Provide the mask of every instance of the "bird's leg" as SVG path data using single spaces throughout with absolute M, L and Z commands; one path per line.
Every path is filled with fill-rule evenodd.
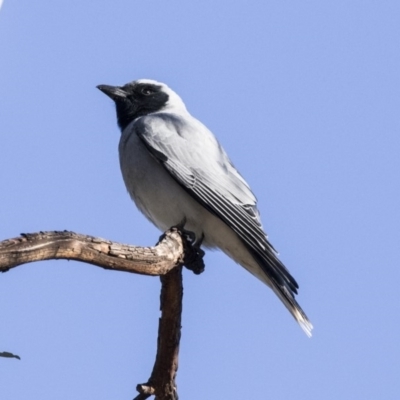
M 203 232 L 202 233 L 200 239 L 196 240 L 194 244 L 194 246 L 196 246 L 199 250 L 204 240 L 205 236 Z
M 201 245 L 204 239 L 204 235 L 203 233 L 199 239 L 197 239 L 195 233 L 191 231 L 184 229 L 184 227 L 187 221 L 185 217 L 180 223 L 170 229 L 176 229 L 181 235 L 183 241 L 184 249 L 184 259 L 183 263 L 187 269 L 191 270 L 194 274 L 199 274 L 203 272 L 205 267 L 203 259 L 205 252 L 201 249 Z
M 201 236 L 197 241 L 194 233 L 186 230 L 183 230 L 182 232 L 184 240 L 184 264 L 186 268 L 190 270 L 197 275 L 202 273 L 205 268 L 204 260 L 203 259 L 205 252 L 201 249 L 201 245 L 204 239 L 204 235 L 203 232 Z
M 176 225 L 175 227 L 180 230 L 183 230 L 185 225 L 186 225 L 187 220 L 186 216 L 184 216 L 181 222 Z
M 201 238 L 195 241 L 192 245 L 191 249 L 193 253 L 193 258 L 192 258 L 188 261 L 185 264 L 186 268 L 192 271 L 196 274 L 200 274 L 204 272 L 205 266 L 203 258 L 205 254 L 204 250 L 201 249 L 201 246 L 204 239 L 204 233 L 202 233 Z
M 182 239 L 183 244 L 184 248 L 184 254 L 183 265 L 188 269 L 192 271 L 196 274 L 200 274 L 204 271 L 205 267 L 203 259 L 205 252 L 201 248 L 202 243 L 204 239 L 204 234 L 202 233 L 201 237 L 197 240 L 195 233 L 191 231 L 184 229 L 186 222 L 186 217 L 180 223 L 172 227 L 166 232 L 160 236 L 159 241 L 163 240 L 167 232 L 174 230 L 178 231 Z
M 162 234 L 159 238 L 159 242 L 158 243 L 162 241 L 165 237 L 167 232 L 174 230 L 177 230 L 180 234 L 182 238 L 184 241 L 186 240 L 190 242 L 195 242 L 195 235 L 193 232 L 185 230 L 184 225 L 185 227 L 187 220 L 185 216 L 177 225 L 173 226 L 167 231 Z
M 191 245 L 193 247 L 196 242 L 196 236 L 194 232 L 187 230 L 184 228 L 187 222 L 187 219 L 188 218 L 184 217 L 181 222 L 176 225 L 175 228 L 180 232 Z

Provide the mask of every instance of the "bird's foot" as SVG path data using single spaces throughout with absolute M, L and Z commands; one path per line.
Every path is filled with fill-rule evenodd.
M 197 275 L 202 273 L 205 269 L 205 265 L 203 259 L 205 252 L 201 248 L 202 243 L 204 239 L 204 235 L 203 233 L 199 239 L 197 239 L 195 234 L 191 231 L 184 229 L 184 226 L 186 222 L 185 218 L 181 223 L 174 227 L 180 232 L 183 241 L 184 251 L 184 259 L 183 263 L 186 268 L 190 270 Z

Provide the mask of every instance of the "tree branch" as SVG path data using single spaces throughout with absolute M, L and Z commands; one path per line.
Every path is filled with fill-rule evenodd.
M 162 315 L 159 321 L 158 337 L 157 344 L 158 350 L 152 373 L 147 383 L 137 385 L 137 390 L 140 394 L 133 400 L 138 400 L 145 399 L 154 394 L 157 400 L 178 400 L 177 388 L 175 381 L 178 365 L 179 346 L 181 334 L 181 320 L 183 291 L 182 278 L 182 267 L 177 267 L 165 275 L 160 277 L 162 284 L 160 299 L 160 307 Z
M 63 259 L 81 261 L 107 269 L 123 271 L 152 276 L 163 275 L 178 265 L 184 263 L 185 239 L 178 228 L 172 228 L 163 235 L 156 247 L 142 247 L 127 245 L 99 238 L 67 231 L 57 231 L 23 234 L 19 237 L 0 242 L 0 271 L 4 272 L 20 265 L 36 261 L 55 259 Z
M 146 275 L 160 275 L 162 285 L 160 299 L 161 316 L 159 323 L 156 358 L 152 373 L 147 383 L 137 385 L 138 396 L 134 400 L 144 400 L 155 394 L 157 400 L 178 400 L 177 388 L 175 381 L 178 365 L 179 346 L 181 334 L 181 320 L 183 291 L 182 278 L 182 266 L 184 265 L 197 274 L 201 273 L 204 269 L 203 257 L 204 253 L 199 247 L 201 242 L 195 244 L 193 235 L 179 226 L 172 228 L 163 235 L 157 245 L 153 247 L 141 247 L 126 245 L 94 237 L 66 231 L 59 232 L 55 231 L 24 234 L 20 237 L 0 242 L 0 272 L 5 272 L 17 266 L 36 261 L 54 259 L 65 259 L 86 262 L 107 269 L 131 272 Z M 11 353 L 5 352 L 6 356 Z

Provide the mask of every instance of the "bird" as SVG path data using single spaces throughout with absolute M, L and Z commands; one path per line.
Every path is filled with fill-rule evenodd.
M 185 229 L 193 233 L 196 238 L 202 238 L 202 246 L 209 248 L 218 248 L 272 289 L 304 331 L 310 338 L 313 327 L 307 316 L 295 299 L 299 285 L 281 261 L 263 229 L 256 198 L 249 185 L 235 167 L 219 142 L 208 128 L 190 114 L 180 96 L 164 83 L 148 79 L 138 79 L 122 86 L 98 85 L 98 89 L 114 101 L 118 125 L 121 131 L 119 146 L 119 161 L 124 182 L 128 192 L 139 210 L 162 232 L 185 221 Z

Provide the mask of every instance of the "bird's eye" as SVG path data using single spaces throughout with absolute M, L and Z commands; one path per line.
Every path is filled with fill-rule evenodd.
M 149 88 L 143 88 L 141 91 L 142 94 L 146 96 L 150 96 L 149 95 L 153 94 L 153 90 Z

